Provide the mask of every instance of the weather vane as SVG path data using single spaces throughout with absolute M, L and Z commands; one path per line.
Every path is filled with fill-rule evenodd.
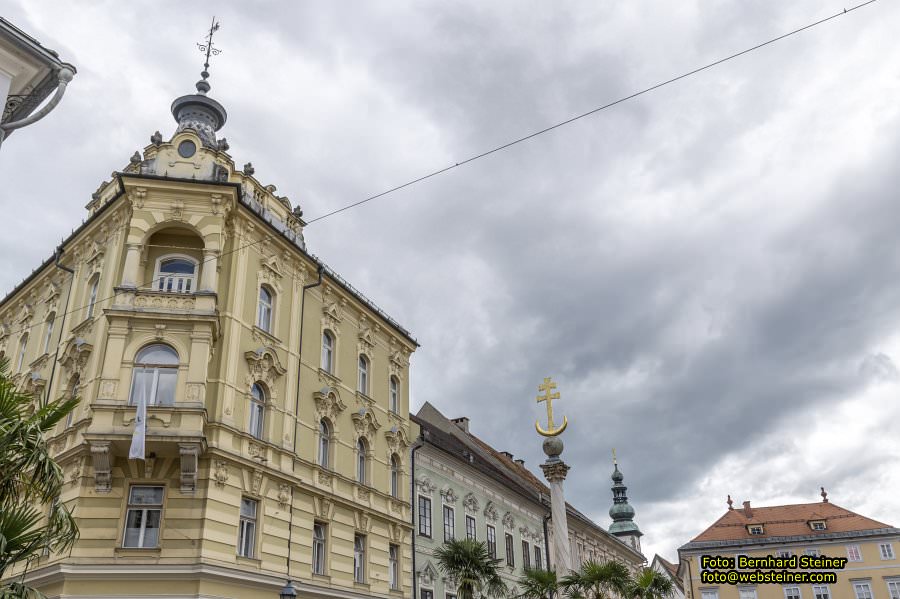
M 537 397 L 537 403 L 546 402 L 547 414 L 547 429 L 543 429 L 537 420 L 535 426 L 538 433 L 544 436 L 549 437 L 557 436 L 565 430 L 568 423 L 564 415 L 562 425 L 557 429 L 554 422 L 552 406 L 552 400 L 560 398 L 560 393 L 552 390 L 557 388 L 557 384 L 552 381 L 550 377 L 545 377 L 542 384 L 537 388 L 544 394 Z
M 200 51 L 205 53 L 206 56 L 204 66 L 204 70 L 201 74 L 205 80 L 209 75 L 208 71 L 210 56 L 216 56 L 220 54 L 221 50 L 213 46 L 213 35 L 219 28 L 219 24 L 213 16 L 212 23 L 204 43 L 196 43 Z

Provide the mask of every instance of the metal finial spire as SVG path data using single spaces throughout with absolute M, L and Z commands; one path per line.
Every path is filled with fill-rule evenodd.
M 204 68 L 201 74 L 202 79 L 196 85 L 198 92 L 204 94 L 209 91 L 210 86 L 207 80 L 209 76 L 208 72 L 210 56 L 215 56 L 220 54 L 221 50 L 213 46 L 213 39 L 214 33 L 221 27 L 214 17 L 213 17 L 209 31 L 203 43 L 196 43 L 200 51 L 205 53 L 205 57 Z
M 613 462 L 617 467 L 617 459 L 616 452 L 615 448 L 612 448 L 612 451 Z

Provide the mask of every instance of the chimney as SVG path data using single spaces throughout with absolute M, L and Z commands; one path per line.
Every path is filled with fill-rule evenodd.
M 750 501 L 744 501 L 743 504 L 743 511 L 744 515 L 748 518 L 751 518 L 753 514 L 750 503 Z
M 465 432 L 468 433 L 469 431 L 469 417 L 460 417 L 452 419 L 452 422 Z
M 500 453 L 507 458 L 511 460 L 513 460 L 514 457 L 513 454 L 507 451 L 501 451 Z
M 515 459 L 514 462 L 520 466 L 524 467 L 525 463 L 524 459 Z

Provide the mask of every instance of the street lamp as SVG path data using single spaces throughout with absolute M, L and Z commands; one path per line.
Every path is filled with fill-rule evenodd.
M 288 579 L 284 587 L 280 591 L 279 595 L 280 599 L 296 599 L 297 593 L 293 585 L 292 580 Z

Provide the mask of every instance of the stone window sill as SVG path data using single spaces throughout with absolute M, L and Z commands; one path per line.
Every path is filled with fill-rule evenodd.
M 159 547 L 146 548 L 130 547 L 116 547 L 114 550 L 114 554 L 118 557 L 159 557 L 161 553 L 161 548 Z

